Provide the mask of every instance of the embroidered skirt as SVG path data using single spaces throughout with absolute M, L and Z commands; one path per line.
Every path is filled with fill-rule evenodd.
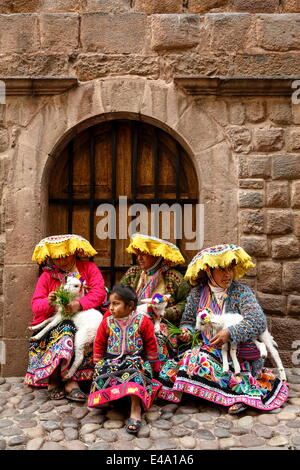
M 240 375 L 235 375 L 233 367 L 230 362 L 230 369 L 228 373 L 223 373 L 222 368 L 221 350 L 207 345 L 201 345 L 185 352 L 178 363 L 174 360 L 166 363 L 161 372 L 159 378 L 163 385 L 158 395 L 159 397 L 176 403 L 180 402 L 183 391 L 184 392 L 220 405 L 226 406 L 230 406 L 236 403 L 243 403 L 252 407 L 264 410 L 270 410 L 281 407 L 288 397 L 288 384 L 275 377 L 273 373 L 267 369 L 262 369 L 255 379 L 251 371 L 248 361 L 241 364 L 242 371 Z
M 74 337 L 77 330 L 73 322 L 69 320 L 65 320 L 51 330 L 43 337 L 40 340 L 31 342 L 29 348 L 29 360 L 27 372 L 25 378 L 24 383 L 31 386 L 48 386 L 48 379 L 59 365 L 61 365 L 61 374 L 62 378 L 67 374 L 69 369 L 72 364 L 74 357 Z M 92 380 L 94 369 L 92 357 L 92 351 L 85 356 L 83 363 L 79 367 L 73 377 L 74 381 Z
M 138 355 L 125 355 L 118 359 L 107 358 L 99 361 L 95 367 L 94 377 L 88 401 L 88 407 L 97 407 L 98 405 L 130 395 L 137 395 L 141 400 L 145 409 L 149 408 L 153 402 L 161 385 L 159 382 L 153 379 L 151 366 L 149 361 L 145 361 Z

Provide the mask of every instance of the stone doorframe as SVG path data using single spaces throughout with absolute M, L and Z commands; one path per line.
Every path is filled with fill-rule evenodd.
M 198 178 L 200 203 L 205 204 L 205 246 L 227 240 L 233 243 L 238 242 L 238 201 L 237 166 L 228 141 L 220 125 L 206 106 L 193 96 L 188 96 L 172 83 L 166 83 L 160 80 L 149 80 L 138 77 L 119 77 L 89 81 L 78 85 L 59 95 L 34 97 L 18 97 L 17 103 L 22 109 L 18 113 L 7 97 L 7 114 L 14 116 L 16 129 L 14 144 L 7 152 L 11 163 L 6 191 L 5 248 L 3 289 L 5 302 L 3 316 L 3 337 L 6 347 L 6 364 L 1 366 L 0 376 L 23 375 L 27 361 L 27 323 L 31 319 L 30 300 L 37 277 L 37 268 L 31 261 L 33 247 L 42 237 L 47 236 L 47 206 L 49 177 L 59 162 L 58 157 L 61 149 L 79 132 L 97 123 L 118 118 L 137 119 L 159 127 L 173 136 L 189 154 L 195 166 Z M 216 224 L 210 221 L 222 221 Z

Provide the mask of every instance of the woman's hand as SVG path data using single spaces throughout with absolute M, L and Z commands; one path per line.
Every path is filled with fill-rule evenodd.
M 73 302 L 69 302 L 65 307 L 65 311 L 66 315 L 72 315 L 83 309 L 82 308 L 81 305 L 79 301 L 71 301 Z
M 51 291 L 48 295 L 48 302 L 50 306 L 51 304 L 51 307 L 54 303 L 56 299 L 56 293 L 55 291 Z
M 226 343 L 230 341 L 230 332 L 226 329 L 221 329 L 210 341 L 210 345 L 213 346 L 221 346 Z
M 177 337 L 183 342 L 188 342 L 190 339 L 190 333 L 188 329 L 187 328 L 183 328 L 181 329 L 182 333 L 182 334 Z

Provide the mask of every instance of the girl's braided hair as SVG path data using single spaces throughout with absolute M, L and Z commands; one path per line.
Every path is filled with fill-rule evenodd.
M 133 302 L 134 306 L 135 309 L 136 307 L 138 302 L 138 298 L 135 290 L 130 286 L 124 286 L 117 284 L 111 289 L 111 294 L 117 294 L 126 305 L 130 304 L 130 302 Z

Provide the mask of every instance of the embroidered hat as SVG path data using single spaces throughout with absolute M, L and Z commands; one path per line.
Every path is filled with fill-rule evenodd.
M 127 252 L 133 254 L 138 254 L 138 252 L 146 253 L 147 254 L 158 257 L 161 257 L 175 264 L 185 263 L 185 261 L 178 247 L 170 242 L 154 237 L 137 233 L 134 233 L 131 237 L 129 246 L 126 249 Z
M 86 239 L 78 235 L 72 234 L 68 234 L 64 235 L 57 235 L 48 237 L 41 240 L 36 246 L 32 257 L 32 261 L 35 261 L 40 264 L 44 262 L 47 258 L 51 258 L 55 259 L 75 254 L 85 257 L 89 257 L 93 256 L 97 254 L 97 252 Z
M 203 273 L 209 268 L 225 268 L 230 266 L 235 260 L 234 271 L 234 280 L 243 276 L 252 268 L 256 266 L 252 261 L 250 256 L 246 253 L 244 249 L 239 246 L 232 244 L 223 244 L 217 245 L 205 249 L 196 254 L 188 266 L 185 277 L 192 285 L 196 285 L 200 274 Z

